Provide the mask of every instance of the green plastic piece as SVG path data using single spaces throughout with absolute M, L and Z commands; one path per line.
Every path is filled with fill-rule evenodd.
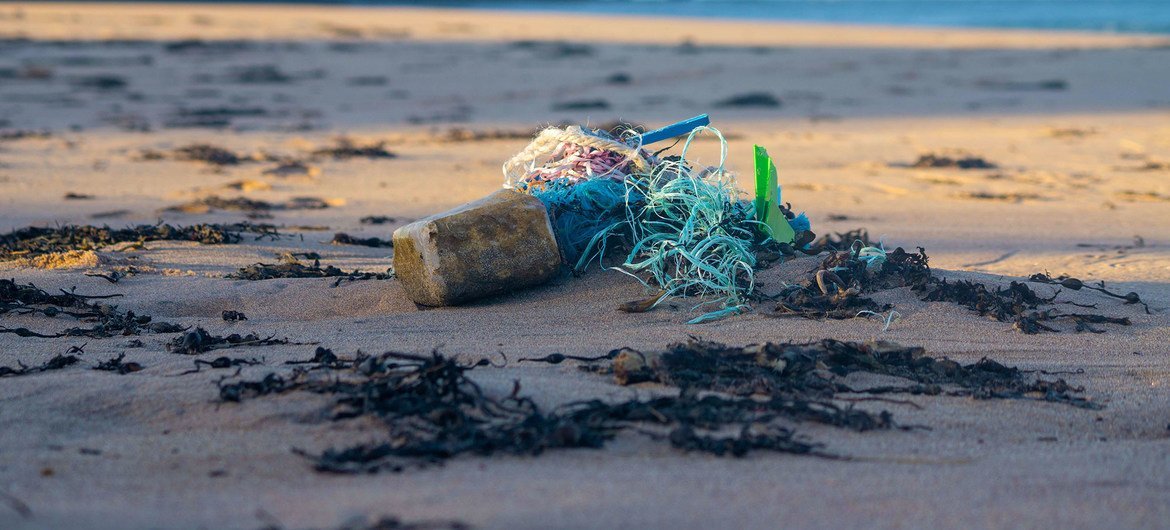
M 755 159 L 756 191 L 755 203 L 756 219 L 762 223 L 761 229 L 776 241 L 782 243 L 792 243 L 796 234 L 789 224 L 787 219 L 779 207 L 781 203 L 781 190 L 778 183 L 777 170 L 772 159 L 763 147 L 754 145 Z

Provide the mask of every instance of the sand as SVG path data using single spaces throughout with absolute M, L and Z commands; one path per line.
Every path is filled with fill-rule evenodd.
M 1170 51 L 1165 37 L 863 27 L 436 10 L 172 5 L 37 4 L 0 6 L 1 63 L 0 130 L 50 133 L 0 141 L 0 230 L 68 223 L 237 222 L 241 212 L 186 213 L 164 208 L 213 194 L 278 202 L 318 197 L 331 207 L 273 211 L 288 237 L 226 246 L 152 241 L 140 249 L 107 249 L 54 270 L 19 261 L 0 265 L 4 277 L 93 294 L 124 293 L 120 307 L 219 333 L 252 331 L 328 346 L 338 353 L 439 350 L 471 360 L 504 353 L 511 359 L 561 353 L 597 356 L 619 346 L 654 349 L 692 334 L 729 343 L 877 338 L 926 347 L 932 354 L 970 363 L 986 355 L 1020 368 L 1084 372 L 1062 376 L 1106 407 L 1096 412 L 1037 402 L 910 397 L 923 408 L 884 404 L 899 420 L 933 429 L 858 433 L 802 424 L 799 431 L 852 462 L 760 453 L 741 459 L 682 453 L 638 435 L 623 435 L 604 450 L 566 450 L 533 457 L 461 457 L 439 467 L 367 476 L 320 475 L 292 451 L 376 439 L 378 428 L 321 421 L 322 400 L 296 397 L 218 405 L 215 383 L 223 369 L 175 377 L 193 366 L 191 357 L 165 353 L 166 335 L 100 340 L 23 338 L 0 333 L 0 365 L 35 364 L 82 344 L 81 365 L 0 382 L 0 528 L 334 528 L 354 518 L 394 515 L 409 521 L 459 520 L 480 528 L 743 527 L 1164 527 L 1170 512 L 1170 141 Z M 880 294 L 903 315 L 887 329 L 872 319 L 824 322 L 750 314 L 703 326 L 687 326 L 689 303 L 633 316 L 614 309 L 645 291 L 624 275 L 601 271 L 460 308 L 419 310 L 394 281 L 228 280 L 223 275 L 286 251 L 315 251 L 340 268 L 379 271 L 390 267 L 392 250 L 327 244 L 334 232 L 385 238 L 405 222 L 484 196 L 501 186 L 500 166 L 540 123 L 624 119 L 654 126 L 707 111 L 730 141 L 729 168 L 748 172 L 753 142 L 778 155 L 785 200 L 807 213 L 820 234 L 864 226 L 890 246 L 925 247 L 940 274 L 998 284 L 1046 270 L 1142 293 L 1153 315 L 1091 291 L 1061 296 L 1134 321 L 1104 333 L 1024 335 L 953 305 L 921 302 L 904 288 Z M 583 398 L 642 394 L 566 365 L 513 364 L 472 372 L 491 392 L 507 393 L 515 379 L 545 407 Z M 270 173 L 273 160 L 224 166 L 143 156 L 198 142 L 223 146 L 247 157 L 305 156 L 341 135 L 363 142 L 385 141 L 396 159 L 311 160 L 311 168 Z M 239 349 L 226 353 L 265 361 L 240 373 L 257 378 L 313 351 L 305 345 Z M 908 168 L 922 153 L 963 150 L 999 165 L 985 170 Z M 70 319 L 7 315 L 0 325 L 53 331 L 74 325 Z M 86 368 L 121 353 L 147 368 L 125 377 Z M 760 275 L 765 290 L 815 265 L 806 257 Z M 778 97 L 780 107 L 738 108 L 718 103 L 758 91 Z M 141 271 L 114 284 L 83 274 L 131 267 Z M 715 163 L 718 144 L 702 140 L 693 154 Z M 226 323 L 219 316 L 226 309 L 247 313 L 247 322 Z M 499 133 L 500 139 L 467 140 L 467 131 Z M 363 225 L 367 215 L 391 215 L 390 224 Z

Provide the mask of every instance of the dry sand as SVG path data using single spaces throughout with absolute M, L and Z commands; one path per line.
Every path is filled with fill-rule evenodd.
M 604 450 L 555 451 L 539 457 L 459 458 L 441 467 L 370 476 L 322 476 L 289 450 L 376 439 L 378 429 L 319 421 L 322 401 L 296 397 L 218 406 L 214 383 L 225 371 L 171 377 L 191 367 L 192 358 L 164 352 L 167 335 L 145 335 L 143 348 L 127 348 L 127 339 L 82 340 L 0 337 L 0 365 L 35 364 L 85 342 L 82 366 L 0 381 L 0 528 L 257 528 L 277 522 L 288 528 L 331 528 L 353 518 L 394 514 L 409 521 L 460 520 L 481 528 L 743 527 L 1165 527 L 1170 513 L 1170 73 L 1170 50 L 1164 37 L 879 28 L 415 10 L 278 7 L 0 5 L 0 51 L 1 130 L 50 131 L 49 136 L 0 140 L 0 230 L 59 223 L 107 223 L 239 221 L 240 212 L 180 213 L 160 209 L 209 194 L 279 201 L 308 196 L 329 200 L 327 209 L 276 211 L 273 218 L 292 237 L 227 246 L 158 242 L 141 249 L 67 257 L 56 270 L 4 263 L 3 277 L 98 294 L 122 293 L 121 307 L 214 332 L 256 331 L 329 346 L 339 353 L 432 350 L 476 358 L 504 352 L 512 359 L 558 352 L 595 356 L 620 346 L 654 349 L 692 334 L 730 343 L 880 338 L 925 347 L 933 354 L 968 362 L 987 356 L 1028 369 L 1085 371 L 1065 377 L 1106 407 L 1098 412 L 1045 403 L 914 397 L 922 409 L 886 404 L 901 422 L 931 425 L 932 430 L 856 433 L 805 425 L 800 432 L 855 462 L 755 453 L 743 460 L 682 453 L 636 435 L 624 435 Z M 891 246 L 925 247 L 942 275 L 999 283 L 1048 269 L 1142 293 L 1154 314 L 1088 292 L 1061 295 L 1134 322 L 1104 333 L 1024 335 L 953 305 L 921 302 L 902 289 L 882 294 L 903 316 L 884 332 L 875 320 L 821 322 L 747 315 L 704 326 L 686 326 L 689 304 L 633 316 L 614 311 L 619 303 L 641 296 L 641 286 L 620 274 L 600 272 L 465 307 L 420 311 L 393 281 L 226 280 L 223 275 L 283 251 L 315 250 L 339 268 L 385 270 L 390 250 L 328 245 L 333 231 L 384 238 L 404 222 L 486 195 L 501 184 L 499 166 L 539 123 L 623 118 L 654 125 L 708 111 L 730 141 L 730 167 L 748 171 L 752 143 L 765 144 L 779 159 L 786 200 L 809 214 L 818 233 L 864 226 Z M 272 176 L 272 161 L 216 168 L 199 162 L 143 159 L 143 154 L 200 141 L 250 153 L 302 156 L 341 135 L 386 143 L 398 159 L 317 160 L 308 175 Z M 543 405 L 640 392 L 565 366 L 514 365 L 473 372 L 491 392 L 507 392 L 515 378 Z M 963 149 L 1000 165 L 990 170 L 905 168 L 923 152 Z M 255 378 L 312 353 L 312 346 L 277 346 L 229 352 L 266 361 L 241 373 Z M 124 377 L 84 368 L 123 352 L 147 369 Z M 726 108 L 717 102 L 758 91 L 782 100 L 779 108 Z M 68 320 L 5 316 L 2 325 L 51 331 L 71 325 Z M 115 285 L 81 274 L 131 265 L 144 271 Z M 765 289 L 814 264 L 810 258 L 762 274 Z M 505 140 L 453 141 L 456 130 L 505 133 Z M 219 319 L 224 309 L 244 311 L 249 321 L 230 324 Z M 715 162 L 716 143 L 699 142 L 695 154 Z M 365 215 L 392 215 L 391 225 L 360 225 Z M 66 192 L 93 195 L 89 200 L 64 200 Z

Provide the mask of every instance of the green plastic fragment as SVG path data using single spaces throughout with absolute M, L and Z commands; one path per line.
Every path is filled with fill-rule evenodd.
M 756 220 L 762 223 L 761 228 L 769 236 L 776 241 L 782 243 L 792 243 L 795 238 L 795 233 L 779 206 L 781 202 L 781 190 L 778 183 L 777 170 L 772 159 L 762 146 L 754 145 L 755 159 L 756 191 L 755 204 Z

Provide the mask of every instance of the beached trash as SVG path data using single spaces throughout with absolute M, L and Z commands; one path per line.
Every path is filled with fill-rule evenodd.
M 529 195 L 505 188 L 482 199 L 401 227 L 393 233 L 394 269 L 409 297 L 418 304 L 429 306 L 453 305 L 488 296 L 543 283 L 554 277 L 560 268 L 561 258 L 544 203 Z
M 674 297 L 697 297 L 703 299 L 695 307 L 709 309 L 690 323 L 706 322 L 748 310 L 748 302 L 754 291 L 754 272 L 760 264 L 757 253 L 770 254 L 765 263 L 805 246 L 813 240 L 807 217 L 794 215 L 781 203 L 774 164 L 762 148 L 758 148 L 757 201 L 741 200 L 732 174 L 723 168 L 728 146 L 720 131 L 710 127 L 707 115 L 703 115 L 639 135 L 634 128 L 618 128 L 612 131 L 574 126 L 544 129 L 528 147 L 504 164 L 505 186 L 532 194 L 545 203 L 566 264 L 581 273 L 593 261 L 603 264 L 620 251 L 626 256 L 618 269 L 636 278 L 657 296 L 621 305 L 625 312 L 644 312 Z M 700 134 L 712 134 L 720 141 L 721 153 L 718 166 L 700 166 L 686 157 L 693 140 Z M 645 146 L 665 139 L 685 137 L 679 155 L 661 156 L 668 148 L 652 154 Z

